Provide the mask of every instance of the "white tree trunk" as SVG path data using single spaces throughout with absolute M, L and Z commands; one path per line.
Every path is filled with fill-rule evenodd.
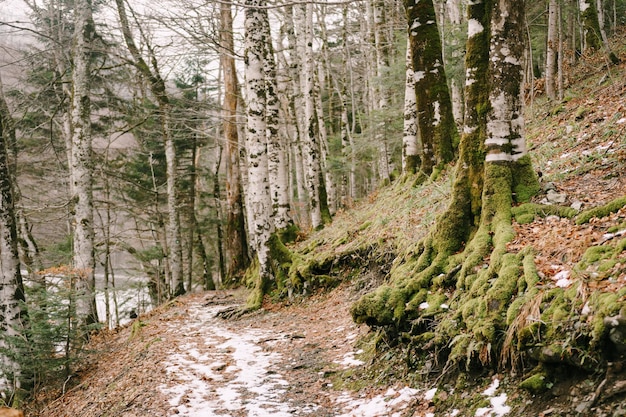
M 11 338 L 23 336 L 24 326 L 22 322 L 22 304 L 24 300 L 24 296 L 17 245 L 17 228 L 14 210 L 12 185 L 7 152 L 9 133 L 10 116 L 3 107 L 0 117 L 0 371 L 0 392 L 11 394 L 20 386 L 21 371 L 19 365 L 10 357 L 5 354 L 13 350 Z M 0 81 L 0 94 L 2 94 Z
M 412 67 L 411 47 L 409 39 L 407 39 L 406 64 L 405 98 L 404 103 L 404 123 L 402 153 L 402 171 L 404 174 L 409 173 L 414 173 L 417 168 L 417 158 L 420 153 L 418 134 L 417 111 L 417 103 L 416 98 L 414 73 Z
M 523 34 L 514 35 L 509 28 L 523 28 L 523 23 L 516 20 L 521 19 L 520 6 L 514 4 L 516 0 L 499 0 L 498 5 L 494 10 L 492 21 L 490 47 L 490 61 L 491 87 L 489 97 L 491 109 L 487 117 L 487 137 L 485 141 L 485 146 L 487 151 L 486 162 L 509 162 L 516 161 L 527 154 L 524 133 L 523 101 L 519 89 L 523 76 L 524 63 L 522 62 L 524 53 Z
M 247 109 L 247 124 L 246 141 L 248 176 L 247 209 L 249 213 L 250 230 L 253 235 L 253 242 L 260 269 L 260 277 L 263 282 L 271 277 L 269 240 L 274 230 L 274 225 L 271 218 L 272 208 L 268 162 L 266 110 L 266 98 L 267 89 L 264 72 L 264 58 L 263 53 L 270 39 L 266 39 L 266 32 L 262 29 L 266 26 L 267 11 L 258 7 L 264 4 L 263 0 L 246 0 L 245 23 L 245 66 Z
M 272 204 L 272 216 L 276 230 L 282 230 L 288 228 L 292 223 L 289 193 L 289 180 L 288 163 L 284 139 L 280 134 L 280 102 L 278 96 L 278 89 L 276 77 L 276 66 L 269 23 L 266 11 L 263 21 L 262 33 L 265 40 L 262 58 L 263 75 L 265 84 L 265 112 L 268 160 L 268 170 Z
M 545 81 L 546 95 L 552 100 L 556 99 L 556 81 L 555 83 L 558 43 L 557 19 L 559 14 L 557 9 L 559 7 L 557 0 L 549 0 L 548 19 L 547 45 L 546 58 L 546 66 Z
M 93 22 L 91 4 L 89 0 L 79 0 L 75 4 L 74 66 L 72 76 L 71 124 L 72 130 L 71 159 L 70 169 L 72 200 L 74 207 L 74 235 L 73 267 L 77 275 L 76 283 L 77 295 L 76 308 L 78 319 L 87 324 L 98 322 L 95 300 L 95 265 L 93 211 L 93 168 L 90 97 L 90 55 L 92 51 L 92 43 L 95 33 L 95 26 Z
M 300 70 L 302 67 L 302 61 L 305 54 L 305 42 L 299 42 L 296 36 L 294 26 L 294 6 L 289 5 L 285 7 L 283 30 L 287 41 L 287 45 L 285 49 L 289 51 L 289 59 L 285 61 L 289 71 L 292 92 L 290 103 L 291 114 L 293 115 L 295 131 L 290 144 L 290 149 L 294 166 L 293 170 L 295 174 L 295 182 L 298 205 L 298 213 L 301 217 L 299 223 L 304 227 L 310 226 L 310 213 L 308 201 L 307 183 L 305 171 L 305 159 L 303 155 L 305 125 L 304 104 L 302 92 L 302 83 Z M 299 24 L 305 24 L 300 15 L 298 16 Z
M 316 229 L 323 224 L 321 206 L 320 189 L 321 185 L 320 178 L 320 145 L 318 136 L 317 121 L 315 113 L 314 88 L 314 69 L 312 21 L 312 4 L 295 5 L 295 26 L 301 30 L 297 36 L 298 50 L 303 50 L 303 61 L 300 69 L 301 79 L 301 87 L 304 104 L 304 124 L 302 137 L 307 191 L 308 191 L 311 226 Z

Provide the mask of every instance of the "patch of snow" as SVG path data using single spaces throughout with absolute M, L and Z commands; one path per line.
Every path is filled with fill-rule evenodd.
M 425 400 L 430 401 L 435 397 L 437 390 L 437 388 L 435 387 L 425 393 L 424 398 Z
M 555 285 L 561 288 L 565 288 L 569 287 L 572 283 L 572 280 L 568 279 L 570 278 L 570 271 L 568 270 L 564 270 L 559 272 L 552 278 L 556 281 Z
M 364 351 L 360 350 L 356 352 L 349 352 L 344 355 L 342 360 L 338 362 L 335 363 L 337 363 L 344 366 L 345 367 L 354 367 L 359 366 L 364 364 L 364 362 L 355 358 L 355 355 L 363 353 L 363 352 Z
M 418 308 L 421 310 L 424 310 L 429 308 L 430 307 L 428 302 L 422 302 L 419 306 Z
M 264 350 L 259 342 L 269 337 L 270 333 L 252 329 L 244 329 L 234 333 L 213 316 L 219 308 L 211 309 L 201 308 L 186 324 L 177 326 L 178 334 L 191 336 L 204 335 L 199 343 L 182 340 L 178 352 L 169 356 L 165 364 L 169 382 L 160 386 L 160 391 L 170 397 L 169 402 L 173 409 L 172 415 L 192 417 L 207 417 L 228 416 L 229 411 L 246 410 L 246 415 L 252 417 L 286 417 L 292 415 L 292 406 L 285 402 L 282 397 L 288 384 L 280 375 L 271 371 L 280 358 L 280 354 Z M 215 388 L 211 381 L 220 381 L 220 387 Z
M 483 390 L 483 395 L 488 396 L 493 396 L 499 387 L 500 382 L 498 378 L 495 378 L 490 386 L 484 391 Z
M 494 397 L 494 396 L 499 386 L 500 382 L 498 378 L 495 378 L 492 383 L 482 394 L 490 398 L 490 407 L 478 408 L 475 413 L 475 417 L 501 417 L 509 413 L 511 409 L 510 406 L 506 405 L 507 396 L 506 392 Z
M 615 123 L 619 124 L 623 124 L 626 123 L 626 118 L 622 118 L 620 119 Z
M 336 417 L 399 417 L 402 415 L 401 411 L 407 408 L 411 401 L 419 391 L 408 387 L 405 387 L 397 391 L 391 388 L 383 394 L 367 399 L 354 399 L 347 393 L 338 398 L 337 402 L 344 404 L 344 410 L 347 412 Z

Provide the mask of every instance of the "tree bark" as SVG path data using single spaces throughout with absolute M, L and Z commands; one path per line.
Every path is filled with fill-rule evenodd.
M 293 226 L 289 194 L 289 176 L 286 150 L 284 140 L 280 135 L 280 102 L 278 96 L 278 89 L 276 77 L 276 65 L 269 23 L 268 19 L 264 19 L 262 28 L 263 36 L 265 40 L 263 52 L 263 68 L 265 84 L 265 95 L 266 129 L 268 153 L 268 168 L 270 188 L 272 203 L 272 216 L 276 230 L 285 231 Z
M 402 172 L 405 174 L 415 174 L 420 164 L 420 143 L 417 119 L 417 101 L 415 89 L 415 81 L 412 63 L 412 59 L 410 42 L 407 38 L 406 65 L 405 99 L 404 104 L 404 124 L 402 154 Z
M 408 33 L 411 45 L 418 111 L 418 122 L 422 140 L 422 151 L 421 170 L 427 175 L 431 174 L 434 168 L 453 160 L 457 138 L 456 126 L 452 112 L 452 106 L 443 64 L 441 41 L 438 28 L 433 0 L 418 1 L 414 0 L 405 0 L 405 4 L 409 27 Z
M 302 138 L 305 169 L 305 174 L 308 196 L 311 225 L 315 230 L 324 225 L 324 218 L 322 210 L 322 175 L 320 161 L 320 144 L 315 110 L 314 85 L 314 62 L 313 51 L 312 4 L 295 5 L 296 26 L 301 28 L 297 38 L 298 46 L 298 53 L 302 58 L 300 71 L 301 88 L 304 105 L 304 121 Z
M 224 96 L 222 110 L 225 158 L 225 166 L 226 180 L 225 184 L 226 196 L 226 229 L 225 250 L 227 261 L 226 276 L 222 278 L 227 284 L 239 282 L 243 272 L 249 266 L 248 242 L 247 242 L 240 170 L 239 166 L 240 152 L 240 147 L 237 129 L 237 103 L 239 90 L 235 65 L 234 51 L 232 7 L 229 1 L 220 3 L 220 56 L 224 85 Z
M 95 298 L 95 267 L 93 195 L 93 169 L 90 96 L 91 73 L 90 56 L 93 51 L 93 43 L 95 35 L 95 27 L 92 16 L 92 6 L 90 0 L 80 0 L 75 3 L 75 24 L 74 53 L 72 79 L 71 122 L 72 132 L 70 170 L 72 199 L 74 215 L 73 227 L 74 235 L 73 267 L 77 276 L 76 287 L 77 292 L 76 303 L 76 313 L 81 322 L 88 325 L 98 322 Z
M 20 382 L 22 375 L 20 365 L 15 359 L 16 353 L 12 356 L 9 352 L 15 353 L 14 343 L 16 338 L 25 338 L 24 325 L 22 319 L 26 312 L 21 309 L 25 300 L 18 252 L 17 237 L 17 226 L 14 208 L 12 176 L 9 167 L 8 147 L 10 138 L 11 118 L 7 108 L 1 105 L 0 110 L 0 392 L 8 394 L 6 398 L 12 398 L 16 390 L 20 388 Z M 4 93 L 0 89 L 0 94 Z
M 247 209 L 252 237 L 252 243 L 259 265 L 256 287 L 256 299 L 250 303 L 257 308 L 261 305 L 265 289 L 273 278 L 270 260 L 270 249 L 269 244 L 270 238 L 275 229 L 271 218 L 272 212 L 272 202 L 270 194 L 267 137 L 266 108 L 266 99 L 267 89 L 264 73 L 264 52 L 266 45 L 271 40 L 266 38 L 266 33 L 263 29 L 267 23 L 267 10 L 262 7 L 266 4 L 263 0 L 246 0 L 245 21 L 245 65 L 247 109 L 246 146 L 248 171 Z
M 557 0 L 549 0 L 548 13 L 547 49 L 546 54 L 546 63 L 545 82 L 546 94 L 550 100 L 555 100 L 557 96 L 556 91 L 556 84 L 555 79 L 557 64 L 557 53 L 559 45 L 558 32 L 558 21 L 557 21 L 559 14 L 558 8 L 560 7 Z

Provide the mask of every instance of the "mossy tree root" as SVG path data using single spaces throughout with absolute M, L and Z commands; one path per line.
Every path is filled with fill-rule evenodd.
M 491 164 L 486 166 L 481 217 L 479 226 L 461 253 L 455 255 L 454 250 L 461 237 L 457 226 L 468 221 L 457 215 L 468 206 L 461 203 L 457 212 L 450 208 L 439 220 L 437 228 L 417 246 L 417 253 L 405 257 L 405 262 L 393 271 L 390 283 L 365 296 L 353 305 L 351 311 L 354 320 L 374 326 L 393 327 L 394 333 L 409 331 L 412 335 L 433 332 L 435 337 L 428 339 L 429 346 L 440 352 L 447 352 L 448 364 L 475 363 L 496 365 L 507 328 L 507 312 L 516 296 L 536 281 L 523 272 L 525 263 L 529 263 L 527 253 L 513 254 L 507 252 L 506 244 L 514 237 L 511 212 L 514 184 L 511 168 L 505 165 Z

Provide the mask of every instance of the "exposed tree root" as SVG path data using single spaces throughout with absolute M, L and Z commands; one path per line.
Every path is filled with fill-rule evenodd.
M 617 318 L 626 317 L 626 289 L 610 292 L 593 289 L 588 276 L 581 270 L 591 265 L 613 265 L 626 260 L 622 254 L 626 245 L 626 238 L 609 246 L 592 247 L 573 271 L 571 286 L 558 286 L 551 282 L 541 284 L 534 262 L 534 251 L 529 247 L 518 253 L 507 253 L 507 244 L 514 236 L 511 220 L 511 200 L 497 191 L 510 187 L 510 178 L 500 175 L 485 184 L 486 192 L 492 197 L 485 206 L 480 226 L 462 252 L 455 254 L 445 251 L 446 246 L 436 240 L 446 234 L 435 229 L 393 268 L 390 282 L 364 297 L 353 305 L 351 312 L 355 321 L 393 330 L 388 334 L 406 334 L 412 343 L 421 344 L 419 351 L 437 351 L 447 362 L 444 369 L 456 369 L 459 365 L 469 367 L 476 364 L 485 366 L 522 368 L 526 365 L 540 363 L 572 366 L 587 372 L 594 372 L 606 366 L 607 361 L 620 356 L 626 344 L 623 340 L 626 329 Z M 609 213 L 620 207 L 621 199 L 593 212 Z

